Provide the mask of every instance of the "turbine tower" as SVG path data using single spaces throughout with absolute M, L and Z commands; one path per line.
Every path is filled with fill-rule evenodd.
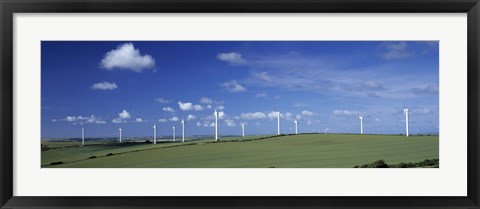
M 153 131 L 154 131 L 153 135 L 154 139 L 154 144 L 156 144 L 156 124 L 154 124 L 153 127 Z
M 363 116 L 359 116 L 360 124 L 360 134 L 363 134 Z
M 215 110 L 214 114 L 215 120 L 215 141 L 218 141 L 218 113 L 216 109 Z
M 298 132 L 298 121 L 296 120 L 294 120 L 295 126 L 295 133 L 297 136 Z
M 84 145 L 85 137 L 85 129 L 86 128 L 82 127 L 82 147 Z
M 119 128 L 119 141 L 121 144 L 122 140 L 122 130 L 123 129 Z
M 278 110 L 277 115 L 277 135 L 280 135 L 280 113 Z
M 184 128 L 185 123 L 183 119 L 182 120 L 181 122 L 182 126 L 182 142 L 186 141 L 185 140 L 185 136 L 184 138 L 185 135 Z
M 408 108 L 404 107 L 404 109 L 402 110 L 404 110 L 406 126 L 406 137 L 410 136 L 409 135 L 409 112 Z
M 245 123 L 243 123 L 241 124 L 242 128 L 242 137 L 245 137 Z
M 177 141 L 176 140 L 176 138 L 175 131 L 176 133 L 175 129 L 176 129 L 174 125 L 173 127 L 173 142 Z

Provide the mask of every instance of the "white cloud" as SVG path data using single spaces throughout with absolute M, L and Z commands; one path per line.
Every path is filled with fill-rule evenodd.
M 269 95 L 267 93 L 263 92 L 264 93 L 259 93 L 255 94 L 255 98 L 266 99 L 268 99 L 269 98 Z M 280 99 L 280 96 L 279 95 L 275 95 L 277 96 L 270 97 L 272 99 L 276 99 L 274 100 Z
M 90 88 L 94 90 L 113 90 L 119 87 L 114 82 L 110 83 L 110 82 L 105 81 L 103 82 L 93 84 Z
M 225 119 L 225 124 L 229 127 L 235 127 L 236 125 L 236 124 L 233 120 L 229 119 L 227 119 L 226 121 Z
M 135 121 L 140 123 L 141 122 L 147 122 L 141 118 L 136 118 Z
M 65 119 L 66 121 L 71 122 L 76 121 L 76 117 L 74 116 L 67 116 Z
M 101 67 L 110 70 L 119 69 L 126 70 L 130 70 L 134 72 L 140 72 L 145 69 L 149 69 L 155 67 L 155 62 L 154 58 L 150 55 L 146 54 L 145 55 L 141 55 L 140 51 L 134 47 L 133 43 L 126 43 L 118 46 L 117 48 L 106 53 L 100 64 Z
M 126 121 L 123 121 L 123 120 L 119 118 L 116 118 L 111 120 L 113 121 L 111 122 L 116 123 L 123 123 Z
M 184 103 L 180 101 L 178 103 L 180 109 L 184 111 L 188 111 L 193 110 L 199 111 L 203 110 L 203 107 L 201 105 L 195 104 L 195 105 L 189 102 Z
M 86 117 L 82 116 L 80 116 L 80 115 L 75 118 L 78 120 L 86 120 L 89 118 L 85 116 Z
M 237 65 L 245 63 L 245 60 L 243 59 L 241 54 L 235 52 L 232 52 L 228 53 L 221 53 L 217 54 L 217 59 L 221 60 L 233 65 Z
M 220 105 L 216 107 L 218 108 L 216 109 L 220 110 L 224 110 L 226 108 L 222 105 Z
M 87 116 L 83 116 L 79 115 L 80 116 L 68 116 L 63 119 L 62 119 L 59 121 L 75 122 L 75 124 L 93 123 L 102 124 L 106 123 L 107 122 L 101 119 L 102 118 L 97 117 L 94 115 Z M 51 121 L 55 120 L 54 122 L 58 121 L 55 119 L 54 119 Z
M 307 110 L 303 110 L 302 113 L 302 115 L 307 116 L 311 116 L 316 115 L 312 112 Z
M 368 81 L 363 81 L 353 82 L 346 84 L 342 84 L 342 89 L 349 92 L 363 92 L 370 91 L 368 92 L 366 93 L 372 93 L 371 91 L 378 91 L 387 90 L 387 89 L 384 85 L 379 82 L 370 80 L 366 80 Z
M 294 103 L 293 107 L 305 107 L 310 106 L 304 103 L 298 102 L 297 102 L 295 103 Z
M 303 117 L 301 115 L 297 114 L 295 117 L 296 120 L 299 120 Z
M 290 120 L 294 120 L 294 114 L 289 112 L 287 112 L 284 114 L 282 115 L 286 118 L 284 119 Z
M 164 98 L 156 98 L 155 101 L 159 103 L 169 103 L 170 101 Z
M 386 88 L 380 83 L 379 82 L 370 80 L 371 81 L 366 81 L 362 82 L 361 87 L 362 87 L 367 90 L 382 90 Z
M 417 114 L 428 114 L 433 112 L 432 110 L 428 108 L 423 108 L 420 107 L 416 108 L 412 108 L 410 109 L 410 113 Z
M 193 109 L 193 104 L 189 102 L 183 103 L 180 101 L 178 103 L 180 109 L 184 111 L 188 111 Z
M 112 122 L 115 123 L 126 123 L 126 119 L 132 118 L 131 117 L 131 116 L 129 112 L 125 110 L 124 110 L 118 114 L 118 118 L 113 119 Z
M 225 118 L 226 116 L 225 112 L 223 111 L 219 111 L 218 114 L 218 118 L 221 119 Z
M 193 106 L 194 108 L 194 110 L 199 111 L 203 110 L 203 107 L 201 105 L 197 105 L 197 104 Z
M 246 88 L 240 84 L 235 80 L 233 80 L 220 84 L 220 87 L 222 87 L 226 90 L 230 92 L 241 92 L 246 91 Z
M 204 123 L 197 122 L 197 123 L 196 125 L 200 127 L 200 126 L 207 127 L 214 127 L 215 125 L 215 123 L 213 122 L 207 121 L 202 122 Z
M 438 95 L 439 91 L 439 87 L 438 84 L 434 85 L 431 84 L 424 87 L 416 88 L 412 88 L 413 93 L 419 95 Z
M 173 108 L 169 107 L 163 107 L 162 110 L 166 112 L 169 112 L 174 113 L 175 111 Z
M 213 106 L 209 104 L 209 105 L 204 106 L 208 109 L 211 109 L 212 107 Z
M 411 56 L 415 53 L 414 52 L 409 50 L 408 48 L 408 44 L 405 42 L 386 42 L 381 45 L 381 46 L 384 50 L 382 54 L 380 54 L 381 57 L 387 60 L 399 59 L 406 58 Z
M 207 97 L 203 97 L 200 99 L 200 103 L 207 104 L 213 104 L 213 100 Z
M 264 113 L 260 112 L 252 112 L 250 113 L 243 113 L 239 116 L 243 119 L 253 120 L 254 119 L 263 119 L 267 117 L 268 116 Z
M 159 119 L 158 118 L 158 122 L 167 122 L 167 119 L 163 118 Z
M 194 120 L 197 118 L 195 115 L 189 114 L 187 117 L 187 121 Z
M 347 116 L 358 115 L 362 114 L 358 111 L 354 111 L 344 110 L 339 110 L 337 109 L 333 111 L 333 114 L 336 115 L 345 115 Z
M 268 95 L 267 93 L 257 93 L 255 96 L 255 98 L 260 98 L 267 99 Z
M 57 119 L 53 119 L 50 121 L 54 122 L 57 122 Z
M 179 118 L 175 116 L 174 116 L 170 118 L 169 121 L 179 121 Z
M 268 118 L 272 119 L 276 119 L 278 116 L 278 112 L 276 111 L 272 111 L 268 113 Z
M 118 114 L 121 119 L 129 119 L 131 116 L 129 112 L 125 110 L 122 111 L 122 112 Z

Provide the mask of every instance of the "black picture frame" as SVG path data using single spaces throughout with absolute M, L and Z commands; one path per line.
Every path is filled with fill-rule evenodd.
M 1 208 L 309 208 L 313 207 L 318 208 L 480 208 L 479 197 L 479 153 L 480 147 L 478 141 L 480 128 L 478 123 L 479 115 L 479 62 L 480 58 L 479 48 L 479 18 L 480 9 L 479 0 L 324 0 L 189 0 L 84 0 L 0 0 L 1 22 L 1 52 L 0 61 L 1 67 L 0 104 L 1 108 L 0 147 L 1 162 L 0 167 L 0 202 Z M 464 197 L 309 197 L 29 197 L 13 196 L 13 120 L 13 89 L 13 13 L 156 13 L 201 13 L 205 12 L 216 13 L 337 13 L 467 13 L 468 23 L 468 160 L 468 195 Z

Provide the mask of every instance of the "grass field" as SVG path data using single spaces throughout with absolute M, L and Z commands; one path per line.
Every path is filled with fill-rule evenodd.
M 95 143 L 78 146 L 79 143 L 69 142 L 41 142 L 50 149 L 42 151 L 42 167 L 47 168 L 106 168 L 110 167 L 117 168 L 267 168 L 271 167 L 280 168 L 351 168 L 356 165 L 371 163 L 378 160 L 383 160 L 389 164 L 417 162 L 427 159 L 439 158 L 439 136 L 415 136 L 407 137 L 396 135 L 365 135 L 343 134 L 300 134 L 302 135 L 274 136 L 251 136 L 243 138 L 232 137 L 223 139 L 218 143 L 212 143 L 212 139 L 187 142 L 149 144 L 141 143 Z M 55 162 L 59 165 L 49 165 Z

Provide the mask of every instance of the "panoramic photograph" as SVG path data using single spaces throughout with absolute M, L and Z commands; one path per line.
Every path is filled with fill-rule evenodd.
M 132 41 L 41 41 L 41 168 L 49 169 L 68 168 L 349 168 L 353 169 L 372 168 L 439 168 L 439 41 Z

